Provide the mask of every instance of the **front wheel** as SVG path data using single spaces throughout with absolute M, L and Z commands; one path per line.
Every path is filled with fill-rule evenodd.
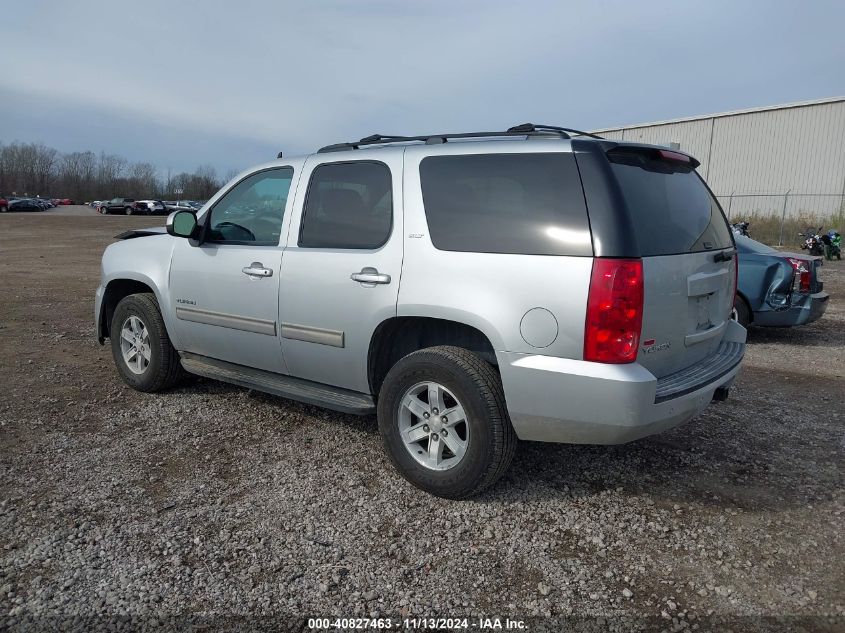
M 130 387 L 143 392 L 156 392 L 169 388 L 178 382 L 183 375 L 181 364 L 178 353 L 172 346 L 156 301 L 154 295 L 147 293 L 128 295 L 118 303 L 111 322 L 110 335 L 113 358 L 121 377 Z
M 476 495 L 496 482 L 506 471 L 514 455 L 517 439 L 508 416 L 501 381 L 493 367 L 468 350 L 449 346 L 438 346 L 417 351 L 401 359 L 386 375 L 378 401 L 378 423 L 387 453 L 400 473 L 414 485 L 439 497 L 459 499 Z
M 125 214 L 128 215 L 132 215 L 133 213 L 133 208 L 131 207 L 126 207 L 125 210 Z

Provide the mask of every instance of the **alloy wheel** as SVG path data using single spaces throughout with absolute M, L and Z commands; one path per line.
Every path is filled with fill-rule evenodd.
M 465 455 L 468 447 L 470 431 L 464 408 L 452 392 L 437 382 L 427 381 L 416 384 L 406 391 L 401 400 L 398 415 L 399 432 L 405 449 L 419 464 L 429 469 L 439 471 L 449 470 L 457 465 Z
M 151 349 L 148 329 L 138 316 L 132 315 L 127 318 L 121 326 L 120 339 L 121 354 L 128 369 L 135 374 L 142 375 L 150 365 Z

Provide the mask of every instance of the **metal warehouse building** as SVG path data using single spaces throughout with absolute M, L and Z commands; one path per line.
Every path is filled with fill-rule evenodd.
M 717 196 L 728 215 L 734 218 L 753 213 L 785 215 L 789 217 L 814 215 L 827 216 L 845 211 L 845 97 L 839 97 L 620 127 L 594 130 L 605 138 L 678 147 L 696 157 L 701 163 L 699 170 Z

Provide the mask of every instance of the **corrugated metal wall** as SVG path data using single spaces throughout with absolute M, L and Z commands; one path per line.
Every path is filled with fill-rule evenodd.
M 701 163 L 699 171 L 720 199 L 734 194 L 734 209 L 752 208 L 756 201 L 751 197 L 742 198 L 742 194 L 768 194 L 775 196 L 791 190 L 788 213 L 801 212 L 801 204 L 817 207 L 816 211 L 826 213 L 836 211 L 845 200 L 845 99 L 835 101 L 723 115 L 684 121 L 601 130 L 596 131 L 607 138 L 664 145 L 677 141 L 681 149 L 695 156 Z M 813 197 L 806 194 L 827 194 Z

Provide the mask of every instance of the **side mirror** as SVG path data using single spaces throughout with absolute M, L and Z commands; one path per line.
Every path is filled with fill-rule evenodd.
M 198 225 L 195 213 L 189 211 L 181 210 L 171 213 L 168 217 L 166 223 L 166 229 L 168 234 L 177 237 L 190 238 L 194 237 Z

